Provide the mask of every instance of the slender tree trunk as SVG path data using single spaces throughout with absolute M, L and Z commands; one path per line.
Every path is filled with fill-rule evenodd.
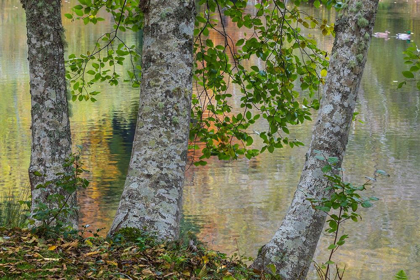
M 32 120 L 32 135 L 31 158 L 29 170 L 29 175 L 32 197 L 32 210 L 37 207 L 38 203 L 48 203 L 47 196 L 61 191 L 51 184 L 47 189 L 36 189 L 37 185 L 56 179 L 56 173 L 64 171 L 62 165 L 64 161 L 71 153 L 71 136 L 68 112 L 67 91 L 66 86 L 64 56 L 64 31 L 61 19 L 61 0 L 22 0 L 22 5 L 26 12 L 28 55 L 30 74 L 31 110 Z M 77 227 L 77 216 L 68 217 L 68 222 Z M 73 206 L 76 202 L 74 195 L 70 201 Z M 35 176 L 35 170 L 46 176 Z
M 124 189 L 117 212 L 109 233 L 113 234 L 121 228 L 132 227 L 142 229 L 156 233 L 159 238 L 169 240 L 177 239 L 179 234 L 179 224 L 182 206 L 182 199 L 188 142 L 192 91 L 193 59 L 193 34 L 195 18 L 195 0 L 150 0 L 141 2 L 141 7 L 144 13 L 145 19 L 142 55 L 142 70 L 140 103 L 134 142 L 129 168 Z
M 336 157 L 340 160 L 338 164 L 340 168 L 344 156 L 361 79 L 366 60 L 377 9 L 378 0 L 362 0 L 360 1 L 347 1 L 348 5 L 338 15 L 335 28 L 336 35 L 322 101 L 322 106 L 313 130 L 312 139 L 298 186 L 291 205 L 282 224 L 269 243 L 262 247 L 252 267 L 261 270 L 265 270 L 268 264 L 274 264 L 282 278 L 288 280 L 305 279 L 326 219 L 326 213 L 312 208 L 308 198 L 315 198 L 320 199 L 330 197 L 331 192 L 325 189 L 328 183 L 321 169 L 326 163 L 315 158 L 317 154 L 313 151 L 318 150 L 328 157 Z

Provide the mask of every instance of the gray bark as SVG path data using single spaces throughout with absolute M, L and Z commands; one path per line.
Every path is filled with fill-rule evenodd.
M 141 2 L 141 7 L 145 16 L 142 58 L 141 92 L 139 110 L 135 135 L 130 163 L 124 189 L 117 212 L 109 233 L 111 235 L 122 228 L 131 227 L 154 232 L 160 239 L 171 240 L 178 238 L 182 204 L 182 199 L 188 142 L 192 91 L 193 59 L 193 34 L 195 18 L 195 0 L 179 0 L 173 1 L 155 0 Z
M 61 0 L 48 0 L 30 1 L 22 0 L 22 5 L 26 12 L 28 55 L 30 75 L 30 82 L 32 130 L 31 158 L 29 171 L 32 199 L 32 211 L 40 202 L 48 204 L 47 197 L 51 194 L 61 192 L 52 184 L 46 189 L 35 189 L 36 185 L 57 179 L 56 173 L 65 171 L 62 165 L 64 161 L 71 153 L 71 136 L 68 112 L 67 91 L 66 86 L 64 56 L 64 31 L 61 19 Z M 77 215 L 68 218 L 67 223 L 77 227 Z M 70 205 L 75 205 L 76 200 L 74 195 L 70 200 Z M 34 176 L 35 170 L 46 176 Z
M 326 219 L 326 213 L 312 208 L 308 198 L 315 198 L 320 199 L 330 197 L 331 192 L 325 189 L 328 183 L 321 169 L 326 163 L 315 158 L 315 150 L 319 150 L 327 157 L 336 157 L 340 160 L 337 167 L 341 166 L 345 152 L 360 83 L 365 64 L 378 4 L 378 0 L 362 0 L 360 1 L 347 1 L 348 6 L 342 10 L 337 18 L 335 29 L 336 35 L 320 110 L 314 127 L 310 146 L 300 180 L 291 205 L 280 227 L 269 243 L 262 247 L 252 267 L 261 270 L 265 270 L 268 264 L 274 264 L 282 278 L 288 280 L 305 279 Z

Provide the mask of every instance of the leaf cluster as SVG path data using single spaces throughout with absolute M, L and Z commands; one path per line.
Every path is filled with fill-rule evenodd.
M 334 236 L 333 243 L 329 245 L 328 249 L 330 253 L 328 261 L 320 265 L 316 264 L 316 270 L 321 279 L 330 279 L 330 268 L 334 263 L 332 260 L 333 255 L 341 246 L 345 244 L 346 240 L 349 236 L 345 234 L 340 236 L 340 227 L 345 221 L 350 220 L 357 222 L 362 218 L 358 211 L 360 207 L 365 208 L 373 207 L 372 202 L 380 199 L 373 197 L 366 198 L 362 197 L 360 193 L 366 190 L 366 188 L 372 181 L 376 181 L 377 174 L 382 175 L 389 176 L 384 170 L 376 170 L 374 174 L 374 178 L 367 177 L 369 180 L 360 186 L 355 186 L 351 183 L 343 182 L 343 172 L 339 165 L 342 165 L 338 157 L 326 157 L 321 151 L 315 150 L 315 159 L 325 162 L 325 166 L 321 169 L 328 182 L 328 186 L 324 189 L 332 195 L 320 199 L 312 198 L 307 199 L 311 202 L 313 208 L 324 212 L 328 215 L 327 224 L 325 231 Z M 340 273 L 336 265 L 336 277 L 341 280 L 345 270 Z
M 247 1 L 203 1 L 199 2 L 203 10 L 197 15 L 195 34 L 196 69 L 194 78 L 196 82 L 197 93 L 193 100 L 192 118 L 197 121 L 192 123 L 190 134 L 190 143 L 196 142 L 195 148 L 202 148 L 201 160 L 195 164 L 205 164 L 204 160 L 214 155 L 221 159 L 236 159 L 240 154 L 251 158 L 267 150 L 271 152 L 286 145 L 293 147 L 303 145 L 300 141 L 286 137 L 289 132 L 289 125 L 295 125 L 311 119 L 310 109 L 318 109 L 319 102 L 316 95 L 326 73 L 328 62 L 325 58 L 326 53 L 318 49 L 314 39 L 301 35 L 302 28 L 321 28 L 326 34 L 331 34 L 332 26 L 328 26 L 326 21 L 320 21 L 310 16 L 303 14 L 296 8 L 290 10 L 280 1 L 265 1 L 254 6 L 254 12 L 247 11 Z M 229 33 L 226 24 L 227 19 L 231 21 L 244 31 L 244 37 L 235 41 Z M 252 149 L 255 137 L 260 137 L 264 145 L 259 149 Z M 215 44 L 212 33 L 222 38 L 222 44 Z M 228 89 L 233 86 L 241 92 L 232 94 Z M 242 109 L 234 109 L 232 100 L 239 100 L 236 106 Z M 320 75 L 321 70 L 325 75 Z M 258 126 L 258 130 L 252 128 Z
M 311 119 L 311 110 L 319 108 L 319 89 L 325 78 L 328 65 L 327 54 L 319 49 L 315 40 L 309 35 L 303 35 L 302 29 L 320 29 L 323 35 L 333 34 L 333 25 L 303 13 L 296 7 L 289 9 L 282 1 L 276 0 L 263 1 L 250 9 L 245 0 L 230 1 L 226 0 L 200 0 L 199 5 L 199 12 L 196 18 L 194 35 L 196 39 L 194 44 L 195 62 L 194 79 L 197 90 L 192 102 L 190 142 L 191 147 L 201 150 L 200 159 L 195 165 L 206 165 L 205 160 L 212 156 L 216 156 L 220 159 L 235 159 L 241 155 L 251 158 L 266 150 L 271 152 L 286 145 L 293 147 L 304 145 L 300 141 L 288 137 L 290 125 L 296 125 Z M 94 51 L 79 56 L 70 55 L 68 62 L 69 72 L 67 76 L 72 86 L 73 100 L 89 100 L 96 101 L 95 96 L 100 92 L 88 90 L 96 83 L 106 81 L 115 86 L 121 77 L 114 65 L 126 63 L 128 56 L 133 70 L 128 72 L 130 82 L 135 88 L 139 86 L 138 74 L 141 69 L 137 64 L 140 58 L 134 46 L 128 47 L 118 35 L 119 30 L 124 31 L 128 30 L 137 31 L 142 28 L 143 17 L 138 0 L 124 1 L 97 1 L 85 0 L 72 9 L 74 13 L 66 17 L 82 19 L 86 23 L 97 23 L 91 20 L 96 17 L 99 10 L 104 9 L 113 15 L 116 23 L 113 31 L 105 34 L 98 40 Z M 229 32 L 226 21 L 230 21 L 238 28 L 244 29 L 244 37 L 236 40 Z M 256 137 L 261 139 L 263 146 L 259 149 L 252 148 Z M 233 109 L 233 103 L 239 99 L 239 110 Z M 240 93 L 232 93 L 229 87 L 236 87 Z M 215 35 L 223 38 L 221 45 L 215 39 Z
M 134 1 L 128 0 L 107 1 L 97 0 L 79 0 L 79 4 L 72 8 L 72 14 L 64 14 L 68 19 L 75 20 L 81 20 L 86 24 L 90 23 L 94 24 L 106 20 L 98 15 L 102 8 L 112 16 L 115 23 L 112 31 L 105 33 L 96 40 L 94 49 L 77 57 L 75 54 L 70 54 L 66 63 L 68 69 L 66 77 L 72 87 L 70 88 L 73 101 L 77 101 L 89 100 L 93 102 L 97 100 L 95 96 L 101 92 L 91 89 L 94 85 L 100 82 L 106 82 L 114 86 L 118 85 L 121 78 L 120 69 L 117 68 L 118 65 L 122 66 L 127 59 L 132 67 L 133 71 L 127 71 L 129 78 L 123 81 L 131 83 L 133 87 L 139 87 L 139 81 L 136 72 L 140 71 L 141 67 L 137 65 L 140 58 L 139 53 L 135 45 L 129 46 L 122 40 L 119 34 L 126 31 L 139 32 L 143 24 L 143 14 L 140 12 L 138 0 Z
M 26 229 L 10 229 L 0 228 L 0 244 L 2 248 L 0 252 L 0 278 L 5 279 L 43 279 L 48 278 L 79 279 L 219 279 L 223 280 L 258 279 L 277 279 L 272 276 L 259 274 L 247 268 L 244 258 L 234 256 L 229 258 L 224 254 L 209 250 L 200 244 L 195 252 L 177 242 L 163 243 L 158 241 L 148 234 L 137 230 L 130 232 L 120 232 L 118 238 L 111 239 L 94 236 L 85 238 L 81 237 L 66 239 L 62 237 L 56 238 L 43 238 Z
M 407 79 L 413 79 L 415 78 L 415 74 L 420 70 L 420 51 L 417 46 L 413 43 L 403 52 L 404 54 L 404 63 L 410 66 L 410 69 L 402 72 L 403 76 Z M 404 81 L 398 84 L 398 88 L 400 88 L 408 82 Z M 416 85 L 418 90 L 420 90 L 420 80 L 419 82 L 418 80 Z

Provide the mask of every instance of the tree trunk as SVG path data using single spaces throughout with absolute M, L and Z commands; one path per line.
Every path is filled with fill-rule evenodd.
M 195 0 L 178 0 L 174 1 L 156 0 L 140 2 L 145 18 L 142 57 L 141 95 L 135 136 L 129 168 L 124 189 L 117 212 L 109 233 L 111 235 L 122 228 L 131 227 L 145 230 L 156 233 L 160 239 L 170 240 L 177 239 L 179 235 L 179 224 L 181 215 L 183 187 L 187 153 L 192 91 L 193 61 L 193 34 L 195 18 Z
M 52 184 L 46 189 L 34 189 L 38 185 L 56 179 L 56 173 L 64 171 L 62 165 L 64 161 L 71 153 L 71 136 L 68 112 L 67 91 L 66 86 L 64 56 L 64 31 L 61 19 L 61 0 L 41 0 L 37 1 L 27 0 L 22 0 L 22 5 L 26 12 L 28 55 L 30 74 L 30 90 L 31 96 L 32 134 L 31 157 L 29 175 L 32 197 L 32 211 L 40 203 L 50 204 L 46 198 L 50 195 L 61 191 Z M 68 218 L 67 223 L 77 227 L 77 215 Z M 76 200 L 74 195 L 69 203 L 75 206 Z M 46 176 L 35 176 L 35 170 Z
M 305 279 L 326 219 L 326 213 L 312 208 L 308 198 L 322 199 L 330 197 L 331 192 L 325 189 L 328 183 L 321 169 L 326 163 L 315 158 L 315 150 L 319 150 L 327 157 L 335 157 L 339 159 L 338 167 L 340 167 L 344 156 L 361 79 L 366 60 L 377 9 L 378 0 L 362 0 L 360 1 L 348 1 L 348 5 L 338 15 L 335 28 L 336 35 L 322 101 L 322 106 L 313 130 L 312 139 L 298 186 L 291 205 L 282 224 L 269 243 L 262 247 L 252 267 L 261 270 L 265 270 L 268 264 L 274 264 L 282 279 L 290 280 Z

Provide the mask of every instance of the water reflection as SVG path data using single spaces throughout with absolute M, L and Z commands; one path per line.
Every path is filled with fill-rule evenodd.
M 390 31 L 390 40 L 373 38 L 365 71 L 358 107 L 359 117 L 365 123 L 354 122 L 345 161 L 346 179 L 353 182 L 364 183 L 364 176 L 371 176 L 376 168 L 383 169 L 392 174 L 390 178 L 382 179 L 367 192 L 382 199 L 371 209 L 363 213 L 363 222 L 344 228 L 351 238 L 339 252 L 339 261 L 347 266 L 347 279 L 388 279 L 400 269 L 405 269 L 413 280 L 420 278 L 418 270 L 420 266 L 420 248 L 417 241 L 420 237 L 419 220 L 417 213 L 420 209 L 419 174 L 417 170 L 420 164 L 419 145 L 419 116 L 420 96 L 413 83 L 400 90 L 396 90 L 397 81 L 402 80 L 401 70 L 405 69 L 402 52 L 408 44 L 391 36 L 409 30 L 413 32 L 412 41 L 416 42 L 420 32 L 420 5 L 414 1 L 396 1 L 385 0 L 380 2 L 375 32 Z M 188 169 L 185 189 L 183 230 L 197 232 L 200 239 L 209 243 L 211 247 L 229 253 L 238 251 L 242 254 L 255 255 L 259 247 L 269 240 L 279 225 L 291 201 L 303 164 L 306 146 L 263 155 L 250 161 L 243 159 L 226 163 L 211 158 L 207 166 L 198 168 L 192 166 Z M 91 187 L 79 196 L 82 209 L 82 224 L 91 224 L 96 228 L 109 227 L 121 193 L 128 164 L 137 113 L 139 93 L 128 86 L 113 88 L 101 84 L 97 103 L 73 103 L 71 121 L 73 144 L 84 144 L 86 152 L 84 159 L 90 172 Z M 0 105 L 0 187 L 3 191 L 15 191 L 28 185 L 27 172 L 30 153 L 30 106 L 24 14 L 20 6 L 15 8 L 17 1 L 3 0 L 0 4 L 0 36 L 2 40 L 0 51 L 0 82 L 3 88 Z M 107 24 L 89 26 L 64 20 L 69 45 L 68 52 L 80 53 L 92 47 L 93 38 L 110 29 L 113 20 L 107 18 Z M 312 124 L 308 121 L 305 125 L 294 128 L 291 132 L 293 138 L 309 143 Z M 307 12 L 333 20 L 335 13 L 325 10 L 319 11 L 308 7 Z M 319 45 L 326 49 L 331 49 L 332 37 L 318 38 Z M 127 33 L 125 40 L 134 45 L 141 37 Z M 329 236 L 323 236 L 319 248 L 326 248 L 330 241 Z M 316 261 L 325 260 L 325 251 L 317 250 Z M 64 9 L 68 10 L 76 2 L 64 3 Z M 238 37 L 243 36 L 244 31 L 240 30 L 234 34 Z M 234 24 L 227 22 L 229 28 L 234 28 Z

